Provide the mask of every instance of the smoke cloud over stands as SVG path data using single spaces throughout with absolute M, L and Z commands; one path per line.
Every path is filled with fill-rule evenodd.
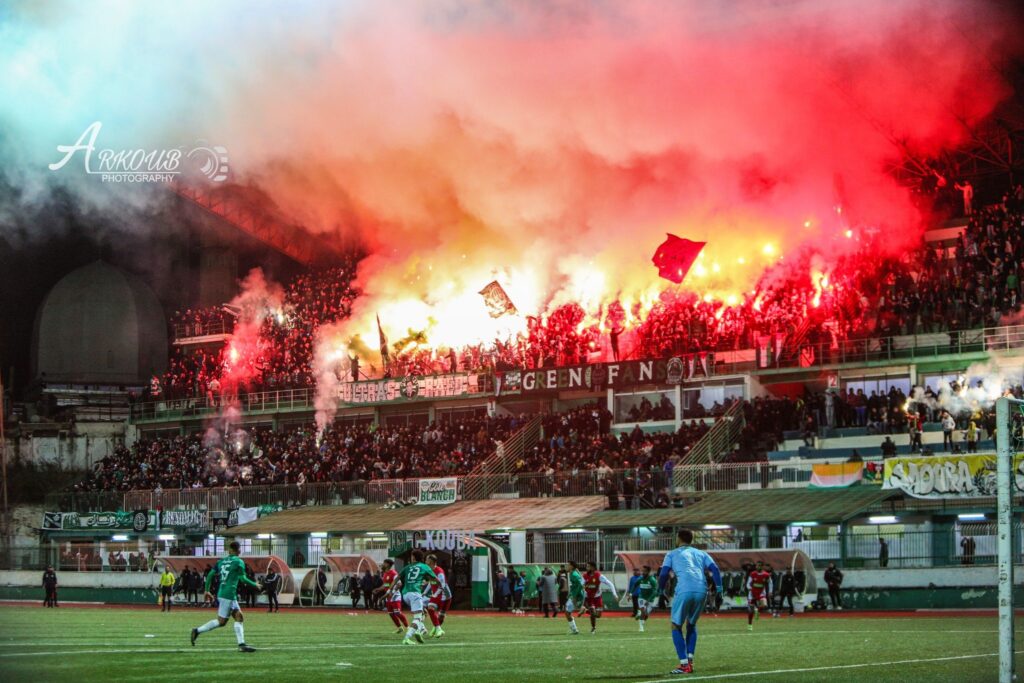
M 896 252 L 917 239 L 921 223 L 907 193 L 885 173 L 885 161 L 900 154 L 894 139 L 925 155 L 959 142 L 963 124 L 984 117 L 1003 95 L 995 69 L 1010 29 L 997 2 L 925 2 L 704 3 L 700 2 L 422 3 L 176 3 L 170 6 L 119 3 L 15 4 L 0 23 L 0 89 L 18 96 L 1 99 L 3 171 L 33 201 L 43 201 L 54 184 L 68 185 L 91 206 L 111 191 L 70 166 L 55 174 L 45 167 L 93 121 L 103 120 L 105 147 L 154 148 L 206 141 L 228 148 L 234 181 L 261 186 L 292 219 L 338 243 L 356 236 L 371 255 L 361 264 L 358 286 L 365 293 L 331 344 L 375 339 L 378 312 L 391 339 L 425 328 L 438 345 L 492 338 L 518 323 L 488 317 L 477 290 L 498 278 L 521 313 L 537 314 L 568 300 L 592 310 L 619 297 L 626 304 L 651 300 L 665 287 L 648 259 L 667 231 L 710 244 L 682 288 L 721 298 L 744 294 L 766 268 L 800 245 L 816 244 L 827 257 L 839 248 L 838 236 L 874 228 L 887 229 L 886 246 Z

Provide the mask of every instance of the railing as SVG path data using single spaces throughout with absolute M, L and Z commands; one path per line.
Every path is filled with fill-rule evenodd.
M 894 528 L 888 525 L 851 527 L 841 533 L 831 526 L 820 536 L 781 534 L 760 537 L 751 532 L 731 529 L 713 531 L 696 530 L 694 544 L 713 553 L 717 550 L 791 549 L 804 551 L 819 570 L 832 561 L 844 568 L 881 569 L 969 566 L 990 566 L 996 563 L 995 530 L 948 527 L 932 530 Z M 673 534 L 629 535 L 613 532 L 589 531 L 569 533 L 532 532 L 527 544 L 527 562 L 560 564 L 570 560 L 596 563 L 602 571 L 622 570 L 621 564 L 616 566 L 616 552 L 666 552 L 678 545 Z M 1024 526 L 1017 524 L 1014 532 L 1018 540 L 1024 538 Z M 1024 562 L 1024 555 L 1018 544 L 1014 562 Z M 887 553 L 883 560 L 879 539 L 885 540 Z M 965 537 L 973 539 L 973 546 L 960 545 Z M 784 568 L 775 566 L 775 572 Z
M 759 462 L 694 465 L 677 465 L 673 468 L 587 470 L 546 473 L 512 473 L 478 474 L 458 477 L 458 496 L 466 501 L 491 497 L 526 498 L 608 495 L 610 490 L 618 491 L 617 502 L 626 508 L 655 507 L 659 494 L 678 494 L 751 489 L 805 487 L 810 480 L 813 462 L 802 461 L 790 463 Z M 176 510 L 191 509 L 226 511 L 240 507 L 271 505 L 284 507 L 365 504 L 380 505 L 417 498 L 420 479 L 390 480 L 380 480 L 186 489 L 141 490 L 121 492 L 69 492 L 49 495 L 46 500 L 47 511 L 80 512 L 150 509 Z
M 175 323 L 173 326 L 174 340 L 180 340 L 219 335 L 227 335 L 232 333 L 234 328 L 234 319 L 225 314 L 225 319 L 207 321 L 198 323 Z
M 131 421 L 136 422 L 155 419 L 165 420 L 198 417 L 217 413 L 227 406 L 237 405 L 242 412 L 252 414 L 277 412 L 283 410 L 314 409 L 315 389 L 308 388 L 247 393 L 236 396 L 226 395 L 171 398 L 155 402 L 137 403 L 131 406 Z
M 465 499 L 479 500 L 488 498 L 501 482 L 501 475 L 507 475 L 512 469 L 510 465 L 523 455 L 527 446 L 536 444 L 539 439 L 541 420 L 539 416 L 535 416 L 508 439 L 499 443 L 494 453 L 477 466 L 469 476 L 463 481 L 462 494 Z
M 744 350 L 749 360 L 725 361 L 729 354 L 716 354 L 716 375 L 790 368 L 811 368 L 824 366 L 892 361 L 905 363 L 944 355 L 1024 349 L 1024 325 L 843 341 L 834 348 L 828 343 L 801 344 L 784 350 L 777 358 L 764 358 L 752 349 Z M 131 421 L 166 420 L 199 417 L 216 413 L 231 400 L 227 397 L 197 397 L 179 398 L 136 404 L 131 407 Z M 251 393 L 241 398 L 241 408 L 245 412 L 272 412 L 280 410 L 313 410 L 315 391 L 312 387 Z

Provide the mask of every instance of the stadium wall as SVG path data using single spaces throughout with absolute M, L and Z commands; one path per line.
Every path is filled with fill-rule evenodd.
M 123 442 L 123 425 L 118 425 L 117 433 L 111 433 L 110 426 L 105 425 L 98 431 L 90 430 L 83 425 L 75 427 L 75 433 L 65 432 L 43 435 L 30 433 L 19 437 L 6 438 L 9 460 L 39 465 L 58 465 L 65 469 L 76 470 L 85 470 L 91 468 L 95 462 L 113 453 L 115 447 Z

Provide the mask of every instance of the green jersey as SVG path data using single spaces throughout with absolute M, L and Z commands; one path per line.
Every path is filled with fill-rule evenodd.
M 237 588 L 239 581 L 254 587 L 259 588 L 258 584 L 246 576 L 245 563 L 241 558 L 235 555 L 228 555 L 217 562 L 214 569 L 220 580 L 217 597 L 232 600 L 237 600 Z M 213 576 L 213 571 L 207 576 L 206 590 L 209 591 Z
M 637 585 L 640 598 L 649 601 L 653 600 L 657 595 L 658 587 L 658 580 L 652 575 L 641 577 Z
M 436 580 L 436 576 L 429 566 L 423 563 L 410 563 L 403 567 L 399 575 L 401 582 L 401 592 L 403 596 L 410 593 L 416 593 L 425 594 L 427 588 L 430 584 L 430 579 Z
M 569 578 L 570 582 L 570 589 L 569 594 L 570 598 L 573 602 L 581 605 L 584 598 L 584 584 L 582 576 L 578 570 L 573 570 L 570 574 Z

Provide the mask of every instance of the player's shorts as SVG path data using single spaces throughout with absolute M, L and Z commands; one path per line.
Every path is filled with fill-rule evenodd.
M 576 610 L 576 606 L 574 602 L 570 597 L 565 602 L 565 613 L 572 613 Z
M 748 593 L 748 604 L 752 605 L 756 605 L 767 606 L 767 595 L 764 593 Z
M 597 596 L 595 597 L 586 597 L 584 600 L 584 607 L 589 610 L 599 611 L 603 610 L 603 600 L 601 596 Z
M 681 626 L 685 623 L 696 624 L 703 610 L 705 603 L 707 594 L 705 590 L 704 592 L 690 592 L 676 593 L 673 599 L 671 607 L 671 620 L 673 624 Z
M 443 595 L 439 595 L 431 597 L 427 606 L 430 609 L 441 611 L 446 611 L 452 600 L 444 598 Z
M 386 611 L 393 613 L 397 613 L 402 611 L 402 602 L 401 598 L 396 600 L 388 600 L 386 603 Z
M 638 607 L 640 611 L 646 614 L 650 614 L 654 610 L 656 602 L 652 600 L 650 601 L 646 599 L 642 598 L 638 598 Z
M 219 617 L 225 619 L 229 618 L 234 612 L 240 610 L 239 603 L 235 600 L 231 600 L 224 598 L 218 598 L 218 610 L 217 612 Z
M 403 603 L 408 606 L 411 612 L 415 613 L 423 611 L 427 601 L 427 597 L 419 593 L 411 592 L 403 595 Z

